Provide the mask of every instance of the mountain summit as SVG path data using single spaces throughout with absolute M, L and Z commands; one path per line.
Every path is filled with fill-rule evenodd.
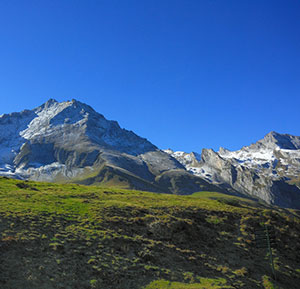
M 37 116 L 28 124 L 28 128 L 21 132 L 20 136 L 28 140 L 35 140 L 43 137 L 50 138 L 56 143 L 79 146 L 87 143 L 96 145 L 108 149 L 113 149 L 117 148 L 118 150 L 132 155 L 136 155 L 158 149 L 148 141 L 138 136 L 132 132 L 121 128 L 116 121 L 110 121 L 104 118 L 104 116 L 94 111 L 90 106 L 75 100 L 60 103 L 51 99 L 33 111 Z M 78 142 L 79 139 L 84 140 L 84 143 Z
M 281 134 L 273 131 L 269 133 L 262 139 L 252 146 L 256 147 L 263 146 L 272 149 L 278 148 L 279 149 L 283 149 L 296 150 L 300 149 L 300 137 L 287 134 Z
M 184 167 L 174 158 L 159 149 L 145 138 L 140 137 L 131 131 L 121 128 L 117 122 L 108 120 L 89 106 L 76 100 L 61 102 L 51 99 L 42 105 L 32 110 L 25 110 L 19 113 L 4 114 L 0 118 L 0 175 L 9 176 L 17 178 L 47 181 L 74 182 L 89 184 L 105 183 L 109 185 L 117 185 L 132 188 L 171 193 L 189 193 L 206 188 L 214 187 L 204 180 L 187 172 Z M 189 185 L 184 185 L 187 180 Z

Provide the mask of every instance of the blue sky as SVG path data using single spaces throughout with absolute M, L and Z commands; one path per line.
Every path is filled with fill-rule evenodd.
M 31 0 L 1 0 L 0 8 L 0 114 L 36 107 L 51 98 L 62 101 L 74 98 L 90 105 L 107 118 L 117 120 L 121 127 L 131 130 L 148 139 L 160 148 L 200 152 L 202 148 L 212 148 L 216 150 L 221 146 L 231 149 L 238 149 L 261 138 L 270 131 L 300 135 L 300 1 L 296 0 L 200 0 L 150 0 L 146 1 L 120 0 L 56 0 L 47 1 Z

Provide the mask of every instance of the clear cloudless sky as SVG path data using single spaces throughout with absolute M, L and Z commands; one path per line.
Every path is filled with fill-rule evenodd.
M 99 0 L 53 0 L 49 1 L 33 0 L 0 0 L 0 114 L 35 108 L 51 98 L 61 101 L 75 99 L 89 104 L 108 119 L 117 120 L 122 127 L 133 131 L 161 148 L 201 152 L 201 148 L 212 148 L 216 150 L 221 146 L 234 150 L 253 143 L 271 131 L 300 135 L 300 0 Z

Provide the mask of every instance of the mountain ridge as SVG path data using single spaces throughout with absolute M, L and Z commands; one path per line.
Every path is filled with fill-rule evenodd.
M 211 149 L 203 149 L 201 154 L 197 153 L 174 152 L 170 149 L 163 151 L 146 139 L 139 136 L 133 132 L 120 127 L 117 121 L 108 120 L 90 106 L 77 100 L 60 102 L 50 98 L 47 102 L 31 110 L 24 110 L 18 113 L 5 114 L 0 117 L 0 175 L 23 179 L 42 181 L 65 182 L 77 182 L 85 184 L 104 184 L 124 186 L 128 188 L 179 194 L 188 194 L 198 191 L 216 191 L 248 196 L 261 199 L 270 204 L 286 207 L 300 208 L 300 137 L 279 133 L 272 131 L 263 138 L 255 143 L 235 151 L 230 151 L 221 147 L 217 152 Z
M 201 155 L 201 160 L 194 157 L 195 153 L 174 152 L 170 150 L 165 151 L 179 160 L 186 168 L 190 172 L 205 179 L 209 182 L 213 184 L 219 185 L 233 191 L 261 198 L 268 203 L 283 206 L 300 208 L 299 198 L 300 198 L 299 178 L 300 174 L 300 137 L 287 134 L 282 134 L 272 131 L 262 139 L 251 145 L 242 147 L 239 151 L 231 151 L 221 147 L 217 152 L 211 149 L 203 149 Z
M 35 109 L 2 116 L 0 120 L 0 133 L 1 137 L 0 148 L 0 175 L 43 181 L 65 181 L 70 182 L 79 180 L 84 183 L 84 178 L 91 180 L 100 180 L 107 181 L 107 175 L 110 175 L 109 181 L 111 184 L 111 173 L 115 171 L 117 180 L 122 179 L 122 184 L 127 184 L 129 188 L 136 188 L 153 191 L 186 193 L 184 186 L 180 185 L 164 187 L 161 183 L 159 186 L 156 180 L 159 175 L 166 171 L 176 170 L 178 177 L 186 173 L 184 167 L 174 158 L 159 149 L 145 138 L 140 137 L 131 131 L 121 128 L 117 122 L 109 120 L 89 106 L 76 100 L 61 102 L 51 99 Z M 199 181 L 192 175 L 188 175 L 192 182 L 201 183 L 202 188 L 204 180 Z M 200 185 L 195 185 L 195 189 L 200 189 Z M 212 187 L 208 182 L 206 187 Z M 95 176 L 99 172 L 99 177 Z

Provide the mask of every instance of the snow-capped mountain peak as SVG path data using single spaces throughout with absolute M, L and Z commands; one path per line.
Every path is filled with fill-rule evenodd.
M 37 180 L 82 182 L 86 184 L 109 182 L 125 185 L 131 188 L 172 193 L 191 193 L 205 187 L 211 190 L 214 186 L 199 178 L 189 174 L 179 162 L 168 154 L 160 150 L 148 140 L 137 135 L 131 131 L 121 128 L 117 122 L 109 120 L 89 106 L 77 100 L 59 102 L 54 99 L 49 99 L 46 103 L 32 110 L 27 110 L 22 112 L 5 115 L 0 118 L 0 175 Z M 189 181 L 189 187 L 184 183 Z
M 88 163 L 95 161 L 100 153 L 105 150 L 116 151 L 117 154 L 124 153 L 136 156 L 151 151 L 155 151 L 158 149 L 147 140 L 138 136 L 132 132 L 121 128 L 116 121 L 107 120 L 103 115 L 98 113 L 88 105 L 73 99 L 72 101 L 59 102 L 54 99 L 50 99 L 42 105 L 32 110 L 28 110 L 18 113 L 5 114 L 0 119 L 0 173 L 15 174 L 16 170 L 34 167 L 43 167 L 52 163 L 57 163 L 65 162 L 64 160 L 69 153 L 75 150 L 78 155 L 93 153 Z
M 263 138 L 263 139 L 252 145 L 254 148 L 258 148 L 262 146 L 263 146 L 270 149 L 284 149 L 295 150 L 300 149 L 300 137 L 291 135 L 289 134 L 281 134 L 273 131 L 269 133 Z
M 203 149 L 201 159 L 194 159 L 191 154 L 169 150 L 164 151 L 170 154 L 183 164 L 188 171 L 209 181 L 215 184 L 222 184 L 237 191 L 253 195 L 259 196 L 269 203 L 283 203 L 287 201 L 275 200 L 285 190 L 289 190 L 292 195 L 291 199 L 296 198 L 299 201 L 300 197 L 300 190 L 292 184 L 300 185 L 300 137 L 286 134 L 280 134 L 276 132 L 270 132 L 264 138 L 249 146 L 246 146 L 239 150 L 235 151 L 228 150 L 221 147 L 218 152 L 208 149 Z M 299 196 L 295 197 L 295 194 L 299 194 Z M 297 193 L 292 192 L 297 191 Z

